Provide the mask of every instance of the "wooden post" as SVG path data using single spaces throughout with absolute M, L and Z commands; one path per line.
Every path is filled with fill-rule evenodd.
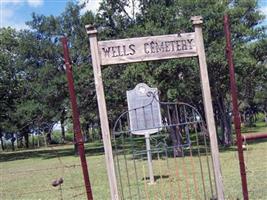
M 215 177 L 215 179 L 217 195 L 218 200 L 223 200 L 224 198 L 224 188 L 222 180 L 222 176 L 220 166 L 220 164 L 218 146 L 216 131 L 212 103 L 210 88 L 207 67 L 206 58 L 205 54 L 203 36 L 202 31 L 202 27 L 203 21 L 201 16 L 195 16 L 191 18 L 195 31 L 196 37 L 196 44 L 197 48 L 198 58 L 200 69 L 200 74 L 202 90 L 203 100 L 205 112 L 205 115 L 207 126 L 208 131 L 210 139 L 211 152 Z
M 111 143 L 109 126 L 107 113 L 105 97 L 104 93 L 102 77 L 101 72 L 100 58 L 99 57 L 97 37 L 97 31 L 94 27 L 90 25 L 85 26 L 89 39 L 91 52 L 93 68 L 95 84 L 99 111 L 101 127 L 102 136 L 104 145 L 105 153 L 106 166 L 107 170 L 110 189 L 111 197 L 112 200 L 117 200 L 119 199 L 115 172 L 114 163 L 112 152 L 112 147 Z

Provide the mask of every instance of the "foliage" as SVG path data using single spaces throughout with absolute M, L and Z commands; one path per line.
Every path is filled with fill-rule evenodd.
M 257 9 L 257 1 L 206 1 L 202 0 L 192 1 L 167 1 L 159 0 L 157 1 L 140 1 L 139 9 L 134 18 L 124 13 L 126 9 L 121 9 L 122 6 L 126 7 L 132 1 L 122 1 L 111 3 L 104 1 L 97 16 L 100 22 L 99 26 L 101 27 L 100 38 L 107 38 L 135 37 L 175 33 L 180 32 L 188 32 L 192 31 L 192 25 L 189 21 L 190 17 L 194 15 L 202 15 L 204 19 L 204 37 L 206 49 L 209 75 L 216 116 L 217 125 L 221 127 L 222 132 L 220 142 L 226 145 L 231 144 L 231 108 L 229 92 L 229 72 L 225 55 L 225 42 L 223 26 L 223 14 L 228 13 L 231 19 L 232 38 L 238 83 L 241 96 L 240 100 L 251 107 L 255 104 L 255 92 L 261 90 L 266 80 L 265 74 L 266 70 L 260 63 L 266 54 L 266 47 L 261 50 L 257 46 L 260 44 L 265 47 L 263 42 L 266 38 L 265 28 L 258 24 L 265 18 Z M 200 88 L 197 62 L 191 58 L 186 60 L 174 60 L 143 63 L 124 65 L 120 65 L 115 68 L 107 68 L 103 71 L 103 75 L 107 83 L 105 83 L 108 90 L 106 93 L 109 107 L 110 119 L 112 119 L 112 109 L 117 110 L 123 105 L 122 110 L 125 109 L 125 98 L 121 98 L 127 89 L 132 88 L 139 82 L 146 82 L 153 86 L 157 87 L 162 91 L 161 96 L 161 100 L 174 101 L 182 101 L 187 102 L 197 107 L 203 115 L 201 92 Z M 250 48 L 254 44 L 258 50 L 257 54 Z M 249 72 L 253 76 L 246 76 Z M 114 101 L 118 101 L 116 105 L 114 107 Z M 244 85 L 244 81 L 250 83 Z M 258 93 L 262 94 L 262 90 Z
M 69 102 L 60 38 L 64 35 L 68 37 L 82 126 L 84 134 L 88 134 L 89 127 L 99 125 L 96 97 L 90 52 L 88 46 L 88 39 L 84 26 L 88 24 L 95 24 L 99 31 L 98 39 L 101 40 L 187 32 L 193 31 L 190 17 L 194 15 L 202 15 L 204 19 L 204 24 L 203 28 L 209 75 L 212 92 L 216 122 L 222 131 L 219 136 L 221 143 L 225 145 L 231 144 L 231 109 L 228 68 L 225 56 L 225 42 L 223 26 L 223 16 L 226 12 L 230 15 L 237 83 L 239 90 L 239 99 L 241 111 L 250 115 L 260 112 L 267 112 L 266 98 L 267 94 L 266 78 L 267 74 L 266 61 L 266 28 L 259 24 L 265 17 L 257 10 L 257 0 L 209 1 L 205 0 L 183 1 L 167 0 L 145 1 L 137 1 L 123 0 L 109 1 L 105 0 L 101 4 L 99 11 L 95 14 L 91 12 L 81 13 L 83 6 L 72 2 L 68 3 L 64 12 L 57 16 L 46 16 L 33 13 L 31 21 L 27 22 L 31 29 L 19 31 L 9 28 L 2 28 L 0 32 L 1 42 L 0 46 L 1 88 L 0 92 L 1 98 L 0 107 L 1 111 L 0 130 L 1 135 L 9 133 L 21 135 L 27 140 L 29 133 L 36 133 L 45 132 L 50 140 L 51 130 L 54 124 L 60 122 L 62 126 L 62 138 L 64 138 L 64 126 L 71 122 L 71 110 Z M 198 67 L 196 59 L 180 59 L 176 60 L 157 61 L 124 65 L 108 66 L 102 70 L 110 124 L 112 126 L 119 114 L 127 109 L 126 96 L 125 91 L 131 89 L 138 83 L 144 82 L 154 87 L 158 87 L 161 92 L 161 101 L 180 101 L 192 104 L 204 115 L 203 110 Z

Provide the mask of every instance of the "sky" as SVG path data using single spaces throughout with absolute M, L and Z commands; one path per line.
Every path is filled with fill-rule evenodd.
M 24 22 L 31 20 L 31 14 L 34 12 L 39 14 L 48 15 L 52 15 L 56 16 L 63 12 L 68 0 L 0 0 L 0 27 L 5 27 L 9 26 L 18 30 L 20 29 L 27 28 Z M 92 10 L 94 13 L 98 8 L 100 0 L 72 0 L 79 2 L 87 1 L 86 7 L 85 7 L 84 11 L 88 10 Z M 259 7 L 262 12 L 267 16 L 267 0 L 259 0 Z M 267 26 L 267 19 L 262 23 Z
M 52 15 L 57 16 L 61 14 L 64 10 L 66 5 L 69 0 L 0 0 L 0 27 L 5 27 L 10 26 L 13 28 L 19 29 L 28 28 L 25 24 L 26 21 L 30 21 L 33 12 L 40 14 L 47 15 L 45 16 Z M 91 10 L 95 12 L 97 9 L 101 0 L 72 0 L 74 1 L 82 3 L 83 1 L 87 1 L 88 2 L 85 9 L 87 10 Z

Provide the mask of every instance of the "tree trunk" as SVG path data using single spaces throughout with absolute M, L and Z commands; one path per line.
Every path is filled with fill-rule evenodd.
M 39 149 L 40 145 L 40 142 L 39 133 L 37 136 L 37 146 Z
M 0 133 L 0 136 L 1 148 L 3 152 L 5 149 L 3 141 L 3 137 L 2 139 L 3 135 L 4 134 Z
M 12 151 L 15 151 L 15 144 L 14 146 L 15 138 L 13 133 L 12 136 L 11 141 Z
M 83 130 L 83 136 L 84 142 L 89 142 L 90 139 L 89 126 L 87 122 L 85 125 L 84 123 Z
M 174 150 L 174 156 L 177 157 L 181 157 L 183 154 L 181 145 L 182 143 L 182 134 L 181 129 L 178 125 L 169 128 L 170 136 Z M 179 118 L 177 118 L 175 110 L 169 110 L 171 119 L 169 119 L 170 123 L 172 124 L 179 124 Z
M 64 125 L 66 114 L 65 108 L 64 107 L 61 113 L 61 117 L 60 120 L 61 128 L 62 142 L 64 145 L 65 141 L 65 129 Z
M 32 148 L 35 148 L 35 145 L 34 134 L 31 135 L 32 139 Z
M 23 137 L 20 133 L 19 137 L 17 137 L 17 148 L 23 148 L 24 147 L 23 142 Z
M 11 141 L 12 151 L 15 151 L 15 148 L 14 141 Z
M 65 142 L 65 133 L 64 120 L 65 122 L 64 118 L 61 118 L 60 122 L 61 126 L 61 135 L 63 137 L 61 137 L 63 145 Z
M 225 105 L 223 97 L 220 96 L 217 100 L 217 102 L 219 110 L 219 118 L 222 134 L 222 141 L 223 145 L 228 146 L 232 144 L 232 139 L 231 116 L 230 118 L 229 113 L 226 108 Z
M 93 142 L 94 141 L 93 132 L 93 128 L 92 123 L 90 126 L 89 124 L 88 131 L 88 140 Z
M 219 123 L 221 128 L 221 124 L 220 121 L 221 123 L 220 119 L 219 114 L 220 113 L 216 112 L 215 117 L 215 125 L 217 136 L 217 137 L 219 144 L 223 145 L 223 141 L 220 136 L 219 133 Z
M 102 139 L 102 135 L 101 130 L 102 132 L 101 127 L 97 126 L 98 138 L 101 143 Z
M 180 146 L 182 143 L 182 139 L 181 132 L 179 126 L 174 126 L 176 127 L 171 127 L 170 130 L 170 135 L 172 142 L 173 147 L 174 145 L 174 156 L 177 157 L 181 157 L 182 155 L 182 147 Z
M 25 146 L 28 150 L 29 146 L 29 134 L 25 132 L 24 135 L 25 142 Z
M 47 137 L 46 133 L 44 133 L 42 134 L 44 141 L 45 147 L 49 146 L 47 144 Z
M 47 132 L 46 134 L 45 132 L 46 138 L 46 140 L 48 144 L 51 144 L 52 139 L 51 136 L 51 132 Z

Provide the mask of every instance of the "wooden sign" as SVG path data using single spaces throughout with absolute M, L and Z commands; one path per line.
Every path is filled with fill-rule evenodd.
M 130 63 L 135 62 L 157 60 L 175 58 L 188 57 L 197 56 L 197 53 L 195 39 L 195 33 L 184 33 L 180 34 L 164 35 L 158 36 L 146 37 L 123 39 L 118 40 L 100 41 L 98 43 L 98 49 L 101 61 L 101 65 L 107 65 L 125 63 Z

